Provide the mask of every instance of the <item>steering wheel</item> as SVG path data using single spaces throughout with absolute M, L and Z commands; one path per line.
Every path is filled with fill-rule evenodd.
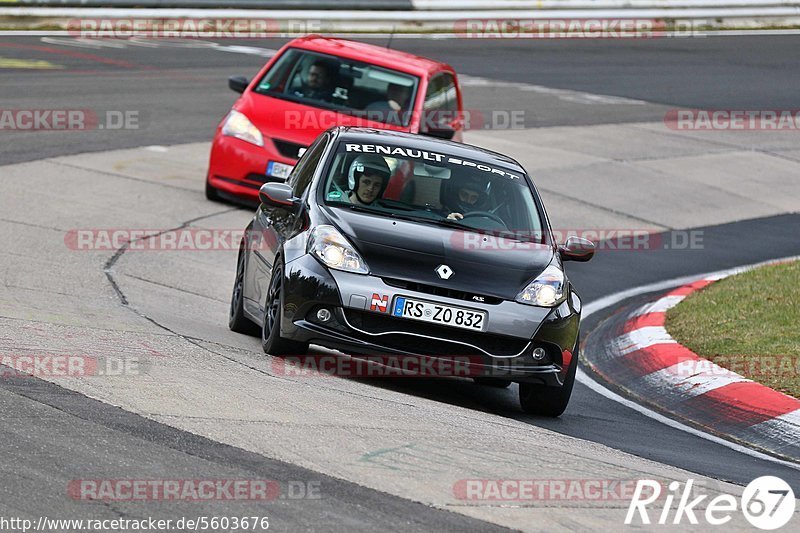
M 494 213 L 487 211 L 476 211 L 464 214 L 462 220 L 469 218 L 478 218 L 476 217 L 488 218 L 503 225 L 507 230 L 508 227 L 504 220 Z

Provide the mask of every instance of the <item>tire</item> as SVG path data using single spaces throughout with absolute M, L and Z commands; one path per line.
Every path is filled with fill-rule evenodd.
M 259 336 L 259 330 L 258 326 L 245 316 L 243 308 L 244 292 L 244 265 L 245 243 L 244 238 L 240 245 L 237 263 L 236 277 L 232 293 L 229 315 L 229 329 L 235 332 L 255 336 Z
M 290 340 L 280 337 L 280 325 L 282 320 L 283 306 L 283 266 L 281 258 L 277 256 L 264 308 L 263 325 L 261 329 L 262 346 L 265 353 L 278 356 L 285 355 L 303 354 L 307 353 L 309 344 Z
M 208 200 L 216 202 L 222 202 L 223 200 L 219 194 L 216 188 L 212 187 L 207 179 L 205 183 L 205 195 Z
M 508 380 L 494 378 L 474 377 L 474 382 L 479 385 L 491 387 L 496 388 L 507 388 L 511 385 L 512 381 Z
M 578 361 L 579 351 L 577 343 L 564 383 L 561 387 L 554 387 L 536 384 L 524 383 L 519 383 L 519 400 L 523 411 L 528 414 L 555 418 L 561 415 L 565 410 L 569 402 L 574 384 Z

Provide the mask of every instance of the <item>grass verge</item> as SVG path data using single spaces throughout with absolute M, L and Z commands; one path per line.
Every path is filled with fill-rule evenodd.
M 673 338 L 699 355 L 746 377 L 800 399 L 800 260 L 791 263 L 767 266 L 726 278 L 692 294 L 667 313 L 666 328 Z

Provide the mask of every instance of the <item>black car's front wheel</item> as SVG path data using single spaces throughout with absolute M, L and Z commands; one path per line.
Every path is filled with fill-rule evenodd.
M 245 240 L 243 239 L 240 246 L 237 263 L 236 277 L 232 293 L 229 315 L 229 329 L 239 333 L 251 335 L 258 335 L 258 329 L 257 325 L 247 318 L 244 313 L 243 304 L 244 300 L 245 254 Z
M 262 330 L 262 346 L 265 353 L 272 355 L 283 355 L 302 354 L 308 352 L 308 343 L 302 343 L 281 337 L 280 332 L 283 310 L 283 266 L 278 257 L 274 266 L 264 309 L 264 314 Z
M 512 381 L 508 380 L 493 378 L 477 377 L 473 378 L 475 383 L 479 385 L 491 387 L 496 388 L 507 388 L 511 385 Z
M 519 383 L 519 394 L 520 404 L 524 412 L 530 414 L 549 417 L 558 417 L 564 412 L 569 402 L 574 384 L 578 361 L 579 351 L 577 343 L 562 387 L 556 387 L 527 383 Z

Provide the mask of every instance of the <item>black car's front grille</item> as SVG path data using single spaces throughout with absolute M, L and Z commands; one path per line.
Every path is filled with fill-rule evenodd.
M 496 305 L 502 302 L 502 299 L 498 298 L 461 291 L 448 288 L 389 278 L 382 278 L 387 285 L 411 291 L 473 302 L 478 302 L 492 305 Z
M 345 317 L 352 326 L 372 334 L 395 332 L 371 339 L 376 343 L 400 350 L 432 355 L 466 355 L 481 354 L 481 352 L 464 345 L 463 343 L 476 347 L 491 355 L 502 356 L 511 356 L 522 352 L 530 341 L 524 339 L 487 333 L 482 333 L 406 319 L 392 317 L 378 313 L 349 309 L 345 309 Z M 417 334 L 411 335 L 402 332 L 406 331 Z M 427 337 L 420 337 L 416 335 L 424 335 Z
M 295 159 L 299 159 L 299 151 L 304 148 L 307 148 L 307 146 L 291 142 L 273 138 L 272 140 L 281 155 L 288 158 Z

